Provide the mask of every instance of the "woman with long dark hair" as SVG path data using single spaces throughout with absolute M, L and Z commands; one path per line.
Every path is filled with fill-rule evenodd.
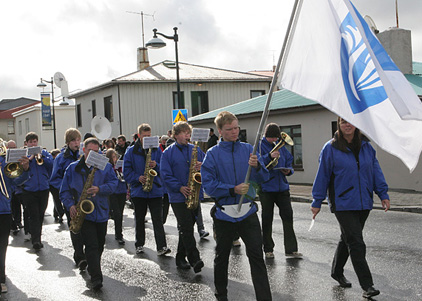
M 340 226 L 341 236 L 333 260 L 331 274 L 332 278 L 339 282 L 341 287 L 351 287 L 351 283 L 344 277 L 344 267 L 350 255 L 353 267 L 359 280 L 360 285 L 364 291 L 363 297 L 368 298 L 378 295 L 381 291 L 375 290 L 371 273 L 366 258 L 366 246 L 363 240 L 363 231 L 364 225 L 373 206 L 373 191 L 377 194 L 381 200 L 383 208 L 387 211 L 390 207 L 387 184 L 377 159 L 375 151 L 365 136 L 361 135 L 360 131 L 347 121 L 339 117 L 338 121 L 337 130 L 333 138 L 324 145 L 319 158 L 319 168 L 313 186 L 312 194 L 314 199 L 311 208 L 314 218 L 319 213 L 322 201 L 326 198 L 328 190 L 330 210 L 335 214 Z

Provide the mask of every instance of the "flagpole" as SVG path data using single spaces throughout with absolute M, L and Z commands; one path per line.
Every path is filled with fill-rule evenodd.
M 280 69 L 283 57 L 287 47 L 288 42 L 293 26 L 298 8 L 299 2 L 304 0 L 295 0 L 284 40 L 277 65 L 275 71 L 270 88 L 260 122 L 254 144 L 253 152 L 252 155 L 256 155 L 258 144 L 262 134 L 263 128 L 267 120 L 269 112 L 269 108 L 274 90 L 275 91 L 278 80 L 278 76 Z M 250 176 L 252 167 L 249 164 L 248 168 L 244 183 L 248 183 Z M 237 207 L 239 213 L 243 202 L 245 195 L 242 195 L 239 201 L 238 208 Z

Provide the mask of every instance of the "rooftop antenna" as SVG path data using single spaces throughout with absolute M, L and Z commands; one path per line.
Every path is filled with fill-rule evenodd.
M 398 0 L 395 1 L 396 7 L 396 20 L 397 28 L 399 28 L 399 22 L 398 7 Z
M 152 17 L 155 22 L 154 14 L 155 16 L 155 10 L 154 13 L 152 15 L 148 14 L 144 14 L 143 11 L 139 12 L 127 11 L 125 12 L 135 14 L 141 15 L 141 19 L 142 33 L 142 47 L 145 48 L 144 35 L 144 26 L 143 22 L 144 18 L 144 15 L 147 16 L 148 16 Z

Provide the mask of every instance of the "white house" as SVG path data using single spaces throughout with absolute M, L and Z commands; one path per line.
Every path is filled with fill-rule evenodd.
M 269 89 L 272 77 L 263 75 L 207 67 L 184 63 L 179 63 L 181 99 L 177 100 L 175 63 L 171 61 L 165 61 L 116 79 L 95 87 L 71 94 L 70 97 L 75 99 L 76 109 L 76 126 L 83 134 L 91 131 L 91 119 L 97 115 L 105 116 L 110 122 L 112 126 L 112 136 L 123 134 L 128 138 L 137 131 L 137 126 L 142 123 L 149 123 L 152 128 L 152 135 L 158 135 L 165 134 L 172 125 L 172 109 L 188 109 L 188 117 L 193 116 L 246 99 L 266 94 Z
M 15 118 L 15 133 L 17 146 L 19 147 L 23 146 L 26 134 L 31 131 L 36 132 L 39 137 L 38 145 L 44 147 L 49 151 L 54 149 L 54 139 L 53 130 L 51 127 L 47 129 L 42 129 L 41 120 L 41 104 L 32 106 L 13 113 L 13 117 Z M 75 127 L 75 106 L 73 100 L 68 100 L 69 105 L 61 106 L 59 101 L 55 100 L 56 128 L 56 144 L 59 149 L 65 144 L 64 139 L 64 134 L 67 129 L 71 127 Z

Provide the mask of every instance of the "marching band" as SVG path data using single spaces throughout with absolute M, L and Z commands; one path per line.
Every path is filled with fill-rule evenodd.
M 109 218 L 114 220 L 115 238 L 120 246 L 125 245 L 122 228 L 125 205 L 130 203 L 134 210 L 136 255 L 142 256 L 146 239 L 145 230 L 145 219 L 148 208 L 151 215 L 157 254 L 163 256 L 170 254 L 163 225 L 167 216 L 170 204 L 176 218 L 179 239 L 174 258 L 177 268 L 184 270 L 193 269 L 194 273 L 200 273 L 204 265 L 194 235 L 194 224 L 197 223 L 201 240 L 208 235 L 203 226 L 201 208 L 205 192 L 215 203 L 211 211 L 215 242 L 214 274 L 215 294 L 217 300 L 227 300 L 229 255 L 234 241 L 240 237 L 244 243 L 250 266 L 253 286 L 257 300 L 271 300 L 272 296 L 264 259 L 274 259 L 272 233 L 274 203 L 279 207 L 284 229 L 284 249 L 287 257 L 301 258 L 293 226 L 293 217 L 287 177 L 293 173 L 292 156 L 283 144 L 294 144 L 290 137 L 275 124 L 268 124 L 256 155 L 252 155 L 252 146 L 239 140 L 239 126 L 237 116 L 227 111 L 218 114 L 214 121 L 220 137 L 206 129 L 207 139 L 201 141 L 192 134 L 192 126 L 183 121 L 177 122 L 169 133 L 153 140 L 151 125 L 144 123 L 139 126 L 134 141 L 130 146 L 123 134 L 114 139 L 104 139 L 102 148 L 100 140 L 91 133 L 86 133 L 82 142 L 81 134 L 76 128 L 69 128 L 65 133 L 65 145 L 55 158 L 45 149 L 18 159 L 11 163 L 6 162 L 6 154 L 16 148 L 14 141 L 5 142 L 0 139 L 0 187 L 0 272 L 1 292 L 6 294 L 6 253 L 10 231 L 16 236 L 22 227 L 37 253 L 43 248 L 42 237 L 42 226 L 50 191 L 54 202 L 54 214 L 56 222 L 62 223 L 65 215 L 69 226 L 75 265 L 82 271 L 87 269 L 91 278 L 91 288 L 98 291 L 103 285 L 101 262 Z M 31 131 L 25 138 L 27 148 L 38 147 L 38 135 Z M 257 193 L 256 184 L 259 185 L 259 196 L 263 211 L 260 222 L 257 213 L 258 209 L 255 199 Z M 255 185 L 243 182 L 249 165 L 252 169 L 251 178 Z M 97 164 L 93 158 L 101 153 L 105 160 Z M 246 200 L 239 209 L 239 200 L 242 195 L 246 195 Z M 21 222 L 21 203 L 24 211 L 24 226 Z M 343 286 L 341 274 L 336 280 Z

